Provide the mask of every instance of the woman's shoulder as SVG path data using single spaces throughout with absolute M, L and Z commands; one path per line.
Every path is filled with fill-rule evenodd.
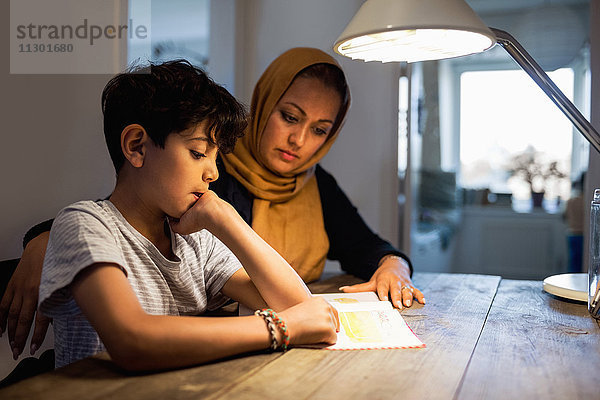
M 221 198 L 228 201 L 234 193 L 240 191 L 241 184 L 230 174 L 227 171 L 221 156 L 218 156 L 216 164 L 217 164 L 218 174 L 218 179 L 210 183 L 210 189 L 214 192 Z
M 319 164 L 316 165 L 315 174 L 318 183 L 321 184 L 333 184 L 337 185 L 337 182 L 335 178 L 331 173 L 326 170 Z
M 217 157 L 217 166 L 219 175 L 218 179 L 210 184 L 210 190 L 216 193 L 219 197 L 232 205 L 246 222 L 250 224 L 251 216 L 252 202 L 253 198 L 249 191 L 232 175 L 227 172 L 221 156 Z
M 317 163 L 315 172 L 315 176 L 317 180 L 318 189 L 323 201 L 323 198 L 327 199 L 338 195 L 343 192 L 339 186 L 336 179 L 331 173 L 327 171 L 321 166 Z

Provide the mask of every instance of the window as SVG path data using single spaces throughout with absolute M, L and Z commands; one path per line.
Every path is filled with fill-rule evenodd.
M 143 62 L 148 61 L 158 62 L 183 58 L 200 67 L 205 67 L 208 63 L 210 28 L 210 0 L 129 0 L 129 14 L 132 19 L 146 22 L 150 27 L 151 45 L 149 49 L 147 44 L 133 38 L 128 41 L 128 63 L 139 61 Z
M 465 188 L 479 189 L 488 187 L 492 193 L 512 193 L 514 201 L 527 200 L 531 197 L 530 186 L 520 178 L 511 175 L 509 171 L 515 164 L 515 157 L 529 154 L 545 169 L 555 162 L 558 170 L 564 174 L 564 179 L 556 176 L 546 179 L 545 186 L 536 181 L 534 191 L 545 191 L 546 200 L 570 198 L 570 174 L 572 147 L 572 124 L 556 107 L 526 73 L 520 70 L 463 72 L 460 77 L 460 185 Z M 548 74 L 569 99 L 573 100 L 574 74 L 571 68 L 562 68 Z

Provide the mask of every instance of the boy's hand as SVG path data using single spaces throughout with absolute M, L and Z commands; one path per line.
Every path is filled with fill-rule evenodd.
M 220 198 L 212 191 L 208 190 L 197 200 L 195 204 L 182 215 L 179 220 L 171 219 L 169 222 L 174 232 L 181 234 L 188 234 L 206 229 L 215 234 L 214 229 L 224 222 L 231 211 L 235 211 L 230 204 Z
M 290 344 L 315 344 L 319 343 L 334 344 L 337 339 L 337 333 L 339 330 L 339 319 L 337 310 L 333 307 L 325 300 L 319 297 L 312 297 L 312 298 L 287 309 L 279 313 L 282 319 L 286 322 L 290 335 Z

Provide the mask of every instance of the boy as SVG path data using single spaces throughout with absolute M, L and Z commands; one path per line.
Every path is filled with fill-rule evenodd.
M 262 349 L 283 343 L 285 334 L 282 329 L 273 329 L 272 318 L 258 316 L 219 318 L 189 317 L 223 305 L 229 297 L 254 309 L 269 306 L 287 323 L 292 343 L 335 342 L 337 319 L 335 311 L 322 300 L 313 298 L 294 270 L 246 224 L 231 206 L 209 190 L 209 184 L 218 178 L 216 163 L 217 151 L 230 151 L 246 125 L 243 108 L 227 91 L 213 82 L 200 70 L 181 60 L 151 66 L 147 75 L 138 70 L 115 76 L 106 86 L 102 95 L 105 139 L 117 174 L 116 186 L 108 200 L 78 202 L 62 210 L 54 222 L 44 263 L 39 299 L 41 312 L 54 319 L 56 366 L 61 366 L 106 349 L 115 363 L 128 370 L 162 369 L 196 364 L 238 353 Z

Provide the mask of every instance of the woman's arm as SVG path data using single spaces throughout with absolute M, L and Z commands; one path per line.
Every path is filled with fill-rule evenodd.
M 322 167 L 317 166 L 316 175 L 322 206 L 325 227 L 330 243 L 328 258 L 339 261 L 343 270 L 362 279 L 370 279 L 379 266 L 380 260 L 388 254 L 394 254 L 404 258 L 412 274 L 412 268 L 409 258 L 385 240 L 380 237 L 371 230 L 362 218 L 355 207 L 337 183 L 334 177 L 327 173 Z
M 226 318 L 165 316 L 147 314 L 141 307 L 123 272 L 114 264 L 94 264 L 77 275 L 71 287 L 74 298 L 81 310 L 99 335 L 114 362 L 127 370 L 152 370 L 187 366 L 202 363 L 236 354 L 268 348 L 270 344 L 269 333 L 263 318 L 255 316 Z M 321 298 L 313 298 L 278 314 L 288 325 L 291 344 L 320 343 L 335 343 L 335 337 L 337 316 L 333 314 L 334 310 Z
M 10 280 L 0 303 L 0 329 L 2 333 L 8 331 L 8 340 L 15 361 L 22 352 L 28 337 L 33 321 L 35 320 L 33 335 L 31 339 L 30 354 L 33 355 L 43 342 L 51 319 L 47 318 L 41 313 L 37 312 L 38 293 L 44 258 L 49 236 L 49 231 L 38 232 L 37 236 L 29 238 L 25 241 L 26 245 L 18 265 Z
M 413 296 L 419 302 L 424 303 L 424 296 L 411 282 L 412 266 L 408 257 L 381 238 L 368 227 L 356 209 L 331 175 L 317 165 L 316 174 L 323 211 L 324 221 L 330 244 L 328 258 L 340 261 L 343 270 L 349 273 L 367 280 L 367 283 L 342 288 L 346 292 L 375 291 L 381 300 L 391 300 L 392 304 L 399 308 L 412 305 Z

